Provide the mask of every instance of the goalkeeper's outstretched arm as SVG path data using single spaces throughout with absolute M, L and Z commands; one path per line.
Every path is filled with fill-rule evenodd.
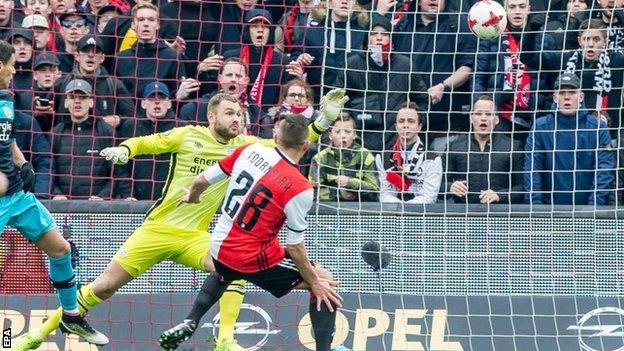
M 101 151 L 100 155 L 115 164 L 121 165 L 127 163 L 132 158 L 139 155 L 153 155 L 176 152 L 186 136 L 188 131 L 191 126 L 179 127 L 166 132 L 153 134 L 146 136 L 130 138 L 121 143 L 119 146 L 106 148 Z

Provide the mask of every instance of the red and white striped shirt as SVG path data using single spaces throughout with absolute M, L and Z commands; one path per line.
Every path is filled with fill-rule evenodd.
M 307 225 L 306 216 L 313 203 L 313 191 L 309 182 L 299 171 L 296 165 L 285 155 L 275 148 L 270 148 L 256 144 L 239 147 L 233 153 L 203 173 L 206 180 L 212 184 L 227 176 L 231 176 L 222 208 L 222 212 L 211 238 L 211 255 L 221 263 L 237 271 L 245 273 L 255 273 L 275 266 L 285 257 L 285 249 L 279 243 L 278 234 L 285 221 L 288 230 L 287 244 L 297 244 L 302 242 Z

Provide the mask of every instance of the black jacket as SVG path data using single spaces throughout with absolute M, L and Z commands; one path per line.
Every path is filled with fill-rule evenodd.
M 523 168 L 524 157 L 520 143 L 512 140 L 505 135 L 494 133 L 491 141 L 486 144 L 485 150 L 481 151 L 478 143 L 473 134 L 463 135 L 449 145 L 443 164 L 446 169 L 446 180 L 445 184 L 446 194 L 453 197 L 456 202 L 480 203 L 479 195 L 481 191 L 490 189 L 497 192 L 500 198 L 500 203 L 523 203 L 523 181 L 524 177 Z M 468 184 L 468 195 L 463 198 L 450 195 L 450 188 L 453 182 L 466 180 Z
M 132 176 L 131 189 L 132 196 L 139 200 L 154 200 L 160 197 L 169 172 L 170 158 L 171 154 L 166 154 L 137 156 L 129 163 L 124 167 L 126 172 Z M 134 120 L 125 120 L 120 127 L 120 136 L 124 139 L 149 135 L 168 131 L 176 127 L 175 115 L 169 110 L 170 113 L 161 121 L 153 122 L 147 118 L 143 118 Z
M 434 22 L 424 25 L 420 16 L 420 12 L 415 10 L 419 1 L 412 1 L 410 9 L 394 29 L 395 37 L 395 52 L 411 55 L 413 65 L 412 70 L 422 74 L 428 88 L 439 84 L 461 67 L 468 67 L 474 69 L 474 65 L 477 39 L 469 30 L 467 16 L 463 14 L 457 14 L 449 3 Z M 429 131 L 439 131 L 443 132 L 449 130 L 468 130 L 469 123 L 461 109 L 470 104 L 470 94 L 472 86 L 468 80 L 464 85 L 454 88 L 452 93 L 446 92 L 441 101 L 429 108 L 427 124 Z
M 128 90 L 122 81 L 109 75 L 107 71 L 101 66 L 95 76 L 82 76 L 79 72 L 77 68 L 70 74 L 64 75 L 56 81 L 54 89 L 55 90 L 54 101 L 55 110 L 58 115 L 67 116 L 68 112 L 64 105 L 66 94 L 64 94 L 65 88 L 69 82 L 75 79 L 82 79 L 90 83 L 93 89 L 94 102 L 93 115 L 100 117 L 111 115 L 118 115 L 123 118 L 133 118 L 135 115 L 134 104 L 131 96 Z
M 186 48 L 184 55 L 187 60 L 185 63 L 187 72 L 191 78 L 196 76 L 196 69 L 199 62 L 206 58 L 217 39 L 218 29 L 214 24 L 221 20 L 217 17 L 216 19 L 212 16 L 211 11 L 214 4 L 203 1 L 199 2 L 185 1 L 175 1 L 167 3 L 160 8 L 161 18 L 161 24 L 169 27 L 174 30 L 172 33 L 162 33 L 163 37 L 168 40 L 173 40 L 177 36 L 183 37 L 186 42 Z
M 347 22 L 333 22 L 333 30 L 330 21 L 326 26 L 326 19 L 320 19 L 311 21 L 310 27 L 306 29 L 306 35 L 303 41 L 303 45 L 292 50 L 292 57 L 296 58 L 303 53 L 307 53 L 314 57 L 314 61 L 306 68 L 308 82 L 312 86 L 319 86 L 323 80 L 324 85 L 333 85 L 339 80 L 344 80 L 344 68 L 349 57 L 362 49 L 365 40 L 369 29 L 369 19 L 364 16 L 352 16 L 349 25 L 351 42 L 347 43 Z M 333 32 L 335 36 L 334 48 L 332 50 L 329 40 Z M 325 16 L 331 16 L 331 12 L 328 10 Z M 315 89 L 316 96 L 320 96 L 319 91 Z
M 115 198 L 117 194 L 124 198 L 130 196 L 129 189 L 122 186 L 115 190 L 113 186 L 113 179 L 120 180 L 129 178 L 122 167 L 113 167 L 110 162 L 99 156 L 99 151 L 114 145 L 113 134 L 113 129 L 100 119 L 91 117 L 79 124 L 71 122 L 61 122 L 53 129 L 52 150 L 54 157 L 55 176 L 53 194 L 73 197 L 86 198 L 90 196 L 98 196 L 105 199 Z
M 166 44 L 163 40 L 157 39 L 155 43 L 143 43 L 137 42 L 129 49 L 119 53 L 116 62 L 116 77 L 122 81 L 132 96 L 142 98 L 143 90 L 146 85 L 154 81 L 164 82 L 172 93 L 177 91 L 178 83 L 183 76 L 187 76 L 184 65 L 180 63 L 180 56 Z
M 50 146 L 47 138 L 42 132 L 38 122 L 28 114 L 21 112 L 15 112 L 15 123 L 16 131 L 15 136 L 16 142 L 26 159 L 33 165 L 36 175 L 33 193 L 41 197 L 45 197 L 49 196 L 51 188 L 52 160 Z
M 33 68 L 32 68 L 34 57 L 34 52 L 33 54 L 33 58 L 27 62 L 21 63 L 16 62 L 15 65 L 16 73 L 14 76 L 12 83 L 14 89 L 18 92 L 22 92 L 31 88 L 33 84 Z
M 347 89 L 347 94 L 350 98 L 347 107 L 351 108 L 353 116 L 356 121 L 356 128 L 363 129 L 363 146 L 373 152 L 383 150 L 395 134 L 394 130 L 396 110 L 399 105 L 409 100 L 423 106 L 427 105 L 426 85 L 420 74 L 411 71 L 411 63 L 409 58 L 403 55 L 391 54 L 389 62 L 380 67 L 373 61 L 366 52 L 349 57 L 346 66 L 346 81 L 337 80 L 336 86 Z

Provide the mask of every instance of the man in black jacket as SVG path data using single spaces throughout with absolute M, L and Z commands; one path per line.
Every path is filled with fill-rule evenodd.
M 115 66 L 116 75 L 125 85 L 133 96 L 140 99 L 143 91 L 150 82 L 157 80 L 167 85 L 169 91 L 176 91 L 181 78 L 187 76 L 185 66 L 180 63 L 181 56 L 175 51 L 163 40 L 158 38 L 158 32 L 160 28 L 160 13 L 157 7 L 147 2 L 141 2 L 132 9 L 132 21 L 138 40 L 132 47 L 119 53 Z
M 84 80 L 91 84 L 94 94 L 94 104 L 93 115 L 97 117 L 102 117 L 104 121 L 114 128 L 118 127 L 122 118 L 134 118 L 135 112 L 131 96 L 123 82 L 116 78 L 109 75 L 105 68 L 101 66 L 104 60 L 103 45 L 102 41 L 95 36 L 87 35 L 80 39 L 77 45 L 77 51 L 74 55 L 76 64 L 72 73 L 63 77 L 56 82 L 55 90 L 56 92 L 54 104 L 57 115 L 67 115 L 68 111 L 65 105 L 65 95 L 62 93 L 70 81 L 77 78 Z
M 18 92 L 23 92 L 31 87 L 33 82 L 33 74 L 34 48 L 34 40 L 32 30 L 19 28 L 14 31 L 9 40 L 15 51 L 15 65 L 16 73 L 13 82 L 13 88 Z
M 125 184 L 120 183 L 119 189 L 114 189 L 113 178 L 117 181 L 128 177 L 123 168 L 113 167 L 109 162 L 98 156 L 100 150 L 114 145 L 113 134 L 113 129 L 99 118 L 95 118 L 90 114 L 94 104 L 91 85 L 85 81 L 78 78 L 68 83 L 65 90 L 67 97 L 65 101 L 65 106 L 69 111 L 71 121 L 59 123 L 53 130 L 52 151 L 54 156 L 55 172 L 53 193 L 55 200 L 64 200 L 70 198 L 80 198 L 94 200 L 111 199 L 119 195 L 125 198 L 129 197 L 129 190 Z
M 394 135 L 395 113 L 399 105 L 407 100 L 425 107 L 427 102 L 426 85 L 421 76 L 412 70 L 410 59 L 406 56 L 394 53 L 390 33 L 393 27 L 387 17 L 375 16 L 372 23 L 372 29 L 364 45 L 368 50 L 349 57 L 346 66 L 346 81 L 338 79 L 336 86 L 347 90 L 350 100 L 348 106 L 353 110 L 352 114 L 356 117 L 356 128 L 363 131 L 361 138 L 364 147 L 374 152 L 388 149 L 390 141 Z
M 520 143 L 512 140 L 504 134 L 492 132 L 499 120 L 494 102 L 490 96 L 484 94 L 474 104 L 471 114 L 472 133 L 460 136 L 449 145 L 444 164 L 446 168 L 446 194 L 460 203 L 521 203 L 523 198 L 523 155 Z
M 471 100 L 471 86 L 468 82 L 473 71 L 476 48 L 476 37 L 470 33 L 466 14 L 457 14 L 449 0 L 419 0 L 412 1 L 394 29 L 396 41 L 395 51 L 411 55 L 413 66 L 411 70 L 422 73 L 427 84 L 430 101 L 428 109 L 428 140 L 436 138 L 440 140 L 429 146 L 437 150 L 444 144 L 449 131 L 466 131 L 470 127 L 463 111 L 464 107 L 468 108 Z
M 120 130 L 120 137 L 124 139 L 164 132 L 176 127 L 175 116 L 171 108 L 170 93 L 166 85 L 160 82 L 152 82 L 146 86 L 141 103 L 145 118 L 123 120 Z M 132 175 L 132 197 L 138 200 L 154 200 L 160 198 L 169 170 L 170 153 L 158 155 L 150 155 L 135 157 L 133 162 L 126 165 L 128 173 Z

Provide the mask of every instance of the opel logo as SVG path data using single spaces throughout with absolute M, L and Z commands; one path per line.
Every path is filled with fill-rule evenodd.
M 250 318 L 253 322 L 237 322 L 235 325 L 234 335 L 257 335 L 256 343 L 251 346 L 245 346 L 247 351 L 256 351 L 263 347 L 267 342 L 270 335 L 276 335 L 282 331 L 277 329 L 272 329 L 272 319 L 268 313 L 263 309 L 257 306 L 249 304 L 242 304 L 240 308 L 242 313 L 243 310 L 247 310 L 254 316 Z M 212 330 L 213 336 L 217 337 L 217 330 L 220 326 L 220 312 L 213 318 L 212 323 L 203 323 L 202 328 L 211 328 Z M 241 312 L 242 319 L 249 316 L 244 316 Z
M 624 310 L 616 307 L 601 307 L 593 310 L 587 313 L 580 319 L 576 325 L 569 326 L 566 330 L 576 330 L 579 334 L 579 340 L 581 348 L 585 351 L 624 351 L 624 326 L 622 323 L 624 316 Z M 596 350 L 593 345 L 601 348 Z

